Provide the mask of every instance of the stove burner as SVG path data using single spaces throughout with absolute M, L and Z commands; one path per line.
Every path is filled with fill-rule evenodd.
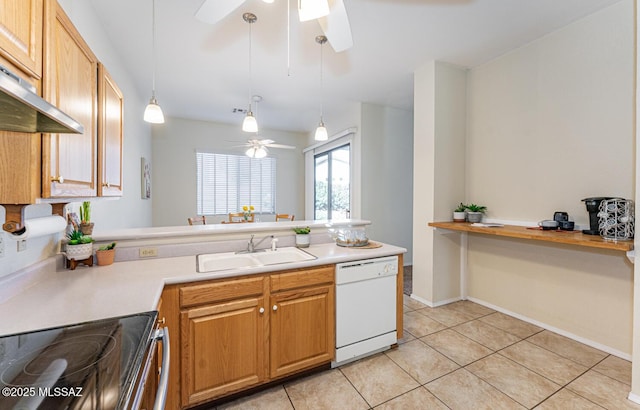
M 33 350 L 10 362 L 8 367 L 0 374 L 0 382 L 8 386 L 25 386 L 24 379 L 21 379 L 19 384 L 14 384 L 15 375 L 21 373 L 26 376 L 28 380 L 35 380 L 40 377 L 51 375 L 52 363 L 57 360 L 64 359 L 67 365 L 62 377 L 67 379 L 76 374 L 81 373 L 93 367 L 99 362 L 107 358 L 114 349 L 116 345 L 114 337 L 108 334 L 88 334 L 78 336 L 62 337 L 40 349 Z M 16 367 L 22 367 L 22 371 L 17 371 Z

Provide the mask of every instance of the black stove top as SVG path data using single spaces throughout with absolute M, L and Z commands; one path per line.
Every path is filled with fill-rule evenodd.
M 143 363 L 157 316 L 157 311 L 143 313 L 0 337 L 0 409 L 32 410 L 39 409 L 123 409 L 131 396 L 138 373 Z

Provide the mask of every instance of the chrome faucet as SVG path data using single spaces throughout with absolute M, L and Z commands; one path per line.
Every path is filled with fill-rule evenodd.
M 268 235 L 261 239 L 261 240 L 254 244 L 254 239 L 255 235 L 253 234 L 252 234 L 250 239 L 247 244 L 246 252 L 251 253 L 257 252 L 256 247 L 258 246 L 265 240 L 269 238 L 274 239 L 274 235 Z

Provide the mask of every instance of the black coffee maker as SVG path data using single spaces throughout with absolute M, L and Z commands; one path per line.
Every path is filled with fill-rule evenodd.
M 586 208 L 589 214 L 590 229 L 586 229 L 582 231 L 584 234 L 595 235 L 599 235 L 599 218 L 598 214 L 600 205 L 603 200 L 620 199 L 615 197 L 592 197 L 588 198 L 582 199 L 582 201 L 585 202 Z

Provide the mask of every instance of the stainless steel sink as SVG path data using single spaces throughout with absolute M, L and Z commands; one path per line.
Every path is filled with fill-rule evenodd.
M 250 253 L 236 253 L 232 252 L 205 254 L 196 255 L 197 271 L 201 273 L 235 269 L 244 269 L 261 266 L 290 263 L 316 259 L 316 257 L 295 247 L 285 247 L 274 250 L 267 250 Z

